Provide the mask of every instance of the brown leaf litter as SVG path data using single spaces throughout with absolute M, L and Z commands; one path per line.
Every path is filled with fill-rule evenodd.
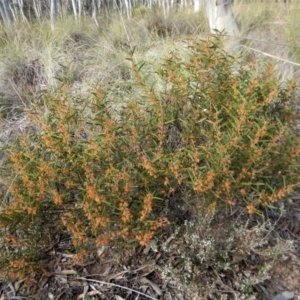
M 68 246 L 51 252 L 48 260 L 49 270 L 48 274 L 32 274 L 31 282 L 23 280 L 15 282 L 2 282 L 0 300 L 19 299 L 37 299 L 41 300 L 106 299 L 126 300 L 131 299 L 146 299 L 173 300 L 187 299 L 182 291 L 177 290 L 175 286 L 167 285 L 160 277 L 156 267 L 162 262 L 170 262 L 173 266 L 180 265 L 182 259 L 176 256 L 176 253 L 165 253 L 159 246 L 157 242 L 153 241 L 146 247 L 138 246 L 130 249 L 126 249 L 123 253 L 119 253 L 117 248 L 111 248 L 103 247 L 82 262 L 75 262 Z M 280 238 L 295 243 L 294 251 L 289 251 L 282 259 L 275 262 L 272 267 L 269 279 L 254 286 L 259 300 L 271 299 L 277 294 L 286 290 L 291 291 L 296 295 L 295 300 L 300 298 L 300 287 L 299 283 L 300 273 L 300 196 L 294 195 L 285 200 L 285 209 L 283 213 L 280 209 L 265 209 L 265 216 L 275 224 L 275 230 L 268 236 L 268 243 L 276 243 L 276 239 Z M 203 272 L 203 282 L 214 283 L 223 293 L 228 295 L 228 299 L 235 299 L 230 293 L 230 281 L 233 275 L 229 272 L 226 273 L 227 279 L 219 278 L 212 269 L 210 272 Z M 231 220 L 220 214 L 213 225 L 217 231 L 227 222 L 234 221 L 235 217 L 233 213 Z M 246 276 L 250 277 L 255 268 L 245 264 L 239 266 L 240 270 Z M 172 238 L 165 234 L 165 242 L 172 243 Z M 255 222 L 255 217 L 251 222 Z

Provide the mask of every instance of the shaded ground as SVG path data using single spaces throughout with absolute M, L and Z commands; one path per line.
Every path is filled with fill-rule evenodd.
M 283 216 L 279 220 L 270 242 L 275 242 L 276 236 L 286 239 L 288 241 L 293 241 L 294 245 L 294 251 L 287 253 L 285 260 L 276 261 L 270 273 L 271 278 L 262 284 L 257 285 L 257 290 L 261 296 L 260 299 L 268 299 L 276 294 L 287 290 L 295 293 L 295 300 L 300 299 L 300 287 L 299 283 L 300 275 L 300 195 L 298 192 L 297 194 L 288 198 L 285 202 L 286 210 Z M 278 217 L 278 211 L 273 211 L 269 218 L 274 218 Z
M 83 263 L 74 263 L 68 247 L 69 240 L 61 238 L 51 253 L 48 263 L 50 272 L 39 277 L 34 274 L 30 284 L 24 281 L 12 283 L 2 283 L 0 299 L 65 299 L 88 299 L 162 299 L 166 300 L 177 299 L 186 299 L 184 292 L 180 291 L 176 287 L 165 283 L 161 278 L 158 268 L 162 263 L 170 262 L 173 266 L 179 265 L 182 258 L 171 252 L 167 253 L 158 244 L 153 242 L 147 249 L 138 246 L 134 249 L 119 253 L 117 249 L 111 248 L 98 248 L 98 253 L 86 258 Z M 268 244 L 276 244 L 278 239 L 285 239 L 286 243 L 294 242 L 294 248 L 286 253 L 282 258 L 272 263 L 272 268 L 269 273 L 270 278 L 253 286 L 257 294 L 256 299 L 269 300 L 277 294 L 284 291 L 291 291 L 296 295 L 295 299 L 300 299 L 300 287 L 299 283 L 300 273 L 300 196 L 293 196 L 284 201 L 286 210 L 274 209 L 268 209 L 264 212 L 267 217 L 275 225 L 275 229 L 267 235 Z M 213 284 L 219 289 L 217 295 L 223 294 L 228 296 L 222 299 L 236 299 L 233 288 L 235 280 L 230 272 L 224 273 L 226 277 L 218 278 L 215 271 L 208 268 L 202 271 L 201 275 L 204 285 Z M 258 262 L 264 258 L 256 258 L 251 262 L 244 262 L 239 264 L 239 272 L 250 277 L 257 269 Z M 218 233 L 225 224 L 233 223 L 236 218 L 236 213 L 229 217 L 220 214 L 211 225 Z M 201 291 L 199 291 L 199 299 L 221 299 L 220 295 L 213 298 L 201 297 Z M 255 217 L 250 223 L 256 223 Z

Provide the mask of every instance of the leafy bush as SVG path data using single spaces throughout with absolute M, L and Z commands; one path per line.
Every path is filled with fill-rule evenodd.
M 218 40 L 192 41 L 185 59 L 174 51 L 150 76 L 144 64 L 137 64 L 132 57 L 132 70 L 135 80 L 128 92 L 130 99 L 118 113 L 114 113 L 114 104 L 109 101 L 104 88 L 98 87 L 89 99 L 78 96 L 75 100 L 66 86 L 62 86 L 56 92 L 46 95 L 41 103 L 36 104 L 25 110 L 32 126 L 26 130 L 5 150 L 7 158 L 2 168 L 2 182 L 3 200 L 0 219 L 2 246 L 0 250 L 1 271 L 18 278 L 41 262 L 55 243 L 55 234 L 69 234 L 77 251 L 77 259 L 81 259 L 88 251 L 92 251 L 98 246 L 121 240 L 138 242 L 145 246 L 159 229 L 177 220 L 186 210 L 193 214 L 200 204 L 210 208 L 225 204 L 229 207 L 244 203 L 250 213 L 254 213 L 260 205 L 270 205 L 290 193 L 299 180 L 299 167 L 297 161 L 300 149 L 300 141 L 296 133 L 295 115 L 291 107 L 295 89 L 295 83 L 280 84 L 271 66 L 267 65 L 258 73 L 255 62 L 242 67 L 239 60 L 226 54 Z
M 277 259 L 285 259 L 284 255 L 289 251 L 293 251 L 293 241 L 278 240 L 276 245 L 270 245 L 268 237 L 275 227 L 270 220 L 250 225 L 251 221 L 245 223 L 245 216 L 237 214 L 233 217 L 217 218 L 214 211 L 205 211 L 199 212 L 199 217 L 185 222 L 183 226 L 177 228 L 171 236 L 161 244 L 159 252 L 163 252 L 164 259 L 155 265 L 164 283 L 168 285 L 180 295 L 179 299 L 232 299 L 231 295 L 236 299 L 241 299 L 253 300 L 258 298 L 254 287 L 270 278 L 270 270 Z M 174 259 L 165 259 L 169 256 Z M 176 259 L 173 258 L 176 252 Z

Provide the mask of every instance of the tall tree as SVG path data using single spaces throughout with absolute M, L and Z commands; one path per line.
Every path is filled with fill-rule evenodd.
M 124 6 L 126 13 L 127 17 L 130 18 L 132 10 L 130 1 L 126 0 L 124 0 Z
M 206 7 L 207 15 L 209 22 L 210 29 L 213 34 L 216 30 L 220 32 L 224 32 L 231 36 L 239 36 L 239 30 L 236 22 L 233 15 L 231 7 L 231 0 L 207 0 Z
M 75 0 L 71 0 L 72 4 L 73 11 L 75 19 L 77 19 L 77 11 L 76 4 Z
M 82 14 L 82 4 L 81 0 L 77 0 L 78 10 L 78 14 L 80 18 Z
M 24 21 L 28 22 L 26 16 L 25 18 L 24 9 L 24 5 L 23 0 L 19 0 L 14 4 L 17 4 L 18 10 L 18 12 L 21 16 L 23 20 Z
M 54 27 L 55 19 L 57 18 L 58 6 L 57 0 L 51 0 L 50 7 L 50 16 L 51 28 L 54 29 Z
M 92 14 L 91 12 L 92 18 L 95 22 L 97 27 L 99 26 L 97 19 L 97 5 L 96 0 L 92 0 Z
M 202 6 L 203 2 L 202 0 L 194 0 L 194 12 L 199 12 Z
M 6 24 L 8 24 L 12 23 L 13 20 L 13 16 L 9 5 L 9 0 L 0 0 L 0 13 L 3 20 Z
M 36 17 L 36 19 L 39 19 L 37 20 L 41 19 L 42 10 L 41 5 L 41 1 L 37 0 L 33 0 L 33 6 Z

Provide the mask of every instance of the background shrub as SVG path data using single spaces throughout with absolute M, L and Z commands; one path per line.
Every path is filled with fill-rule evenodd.
M 133 80 L 132 89 L 127 89 L 129 101 L 116 113 L 104 87 L 98 86 L 90 96 L 74 97 L 66 85 L 62 85 L 56 92 L 45 95 L 42 101 L 26 109 L 27 118 L 33 123 L 16 141 L 7 147 L 5 164 L 2 169 L 2 183 L 3 199 L 1 217 L 2 246 L 0 250 L 1 271 L 18 278 L 25 272 L 29 272 L 41 262 L 53 245 L 55 234 L 70 234 L 79 260 L 98 246 L 122 240 L 136 241 L 145 246 L 161 228 L 173 222 L 181 223 L 178 216 L 186 218 L 204 204 L 207 208 L 243 205 L 253 214 L 260 205 L 270 205 L 290 193 L 299 181 L 299 165 L 297 161 L 300 147 L 295 114 L 291 106 L 296 84 L 292 82 L 281 84 L 274 74 L 272 66 L 266 65 L 263 71 L 257 73 L 255 61 L 243 66 L 240 59 L 229 56 L 223 49 L 218 39 L 201 41 L 192 41 L 184 58 L 174 51 L 152 74 L 144 63 L 137 63 L 131 56 Z

